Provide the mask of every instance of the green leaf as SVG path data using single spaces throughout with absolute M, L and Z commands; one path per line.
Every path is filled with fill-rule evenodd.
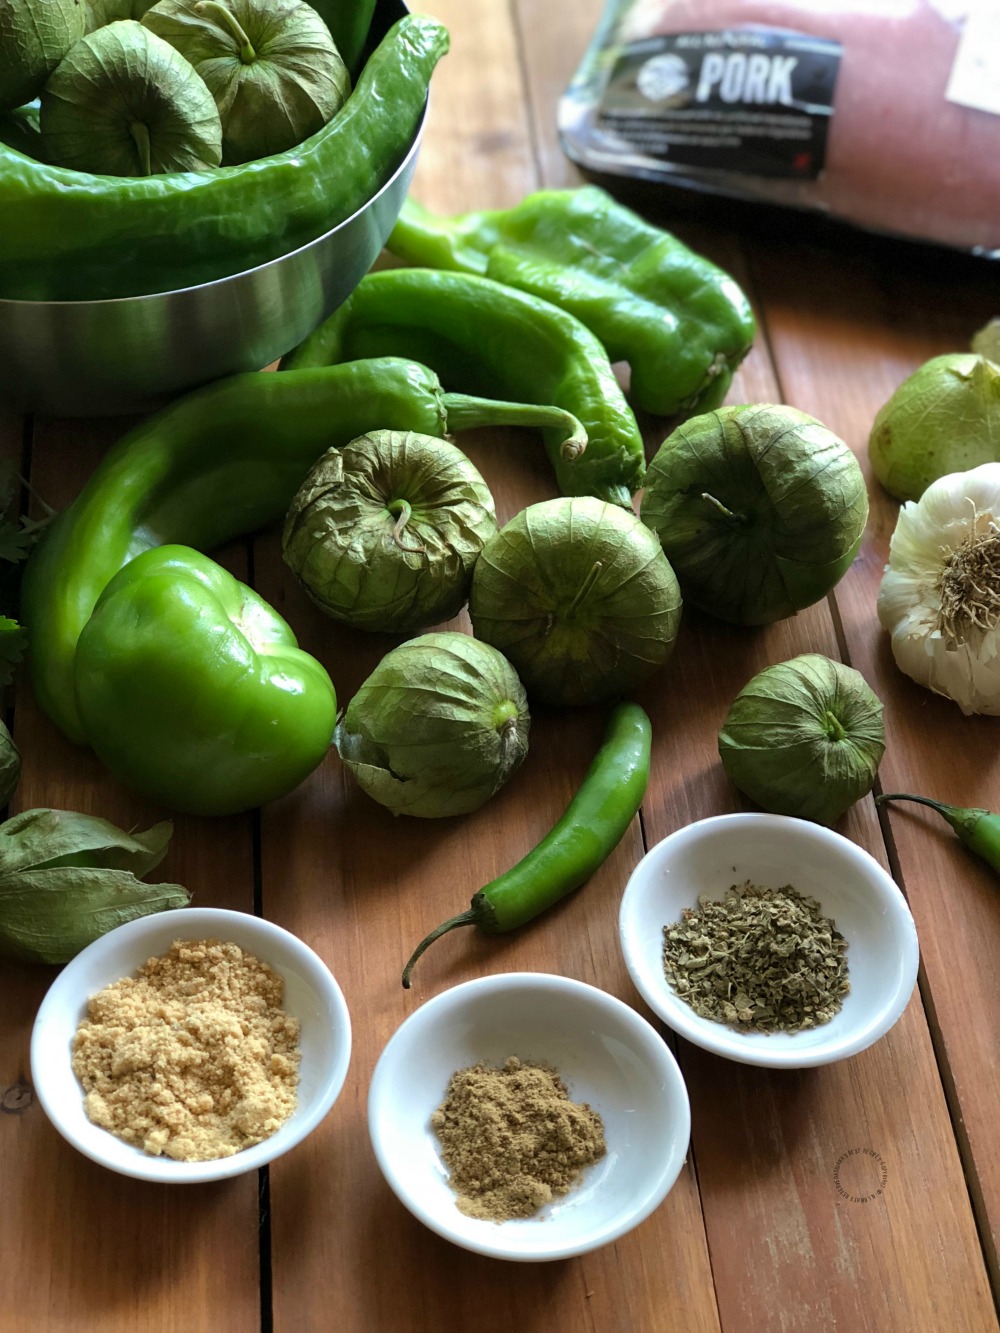
M 191 899 L 188 891 L 178 884 L 145 884 L 127 871 L 76 867 L 59 867 L 21 872 L 6 882 L 0 900 L 0 955 L 34 962 L 56 964 L 67 962 L 88 944 L 115 927 L 141 916 L 186 906 Z
M 139 876 L 146 874 L 162 861 L 166 853 L 173 828 L 169 821 L 157 824 L 144 833 L 130 833 L 101 818 L 71 811 L 40 808 L 22 812 L 0 825 L 0 900 L 17 887 L 20 874 L 26 870 L 81 865 L 112 871 L 130 871 Z

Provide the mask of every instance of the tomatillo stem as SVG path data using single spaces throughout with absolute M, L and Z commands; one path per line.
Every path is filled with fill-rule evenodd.
M 603 563 L 597 560 L 583 580 L 575 596 L 567 609 L 566 614 L 571 614 L 582 600 L 588 595 L 603 570 Z
M 400 549 L 412 553 L 424 553 L 426 549 L 423 545 L 411 546 L 407 545 L 401 540 L 402 534 L 412 514 L 412 506 L 404 499 L 397 499 L 389 502 L 387 508 L 390 514 L 397 514 L 398 518 L 392 532 L 392 538 Z
M 713 495 L 707 492 L 703 492 L 701 498 L 713 506 L 719 513 L 722 516 L 733 525 L 740 525 L 747 521 L 745 514 L 735 512 L 731 510 Z
M 252 64 L 257 58 L 257 54 L 246 33 L 236 18 L 228 8 L 217 0 L 202 0 L 196 7 L 199 12 L 207 12 L 223 23 L 229 30 L 239 48 L 239 56 L 242 64 L 247 65 Z
M 526 856 L 474 895 L 468 910 L 446 920 L 419 943 L 402 972 L 402 986 L 409 989 L 413 966 L 432 942 L 455 928 L 473 924 L 488 934 L 499 934 L 522 926 L 584 883 L 605 861 L 626 832 L 643 799 L 649 779 L 652 728 L 646 712 L 636 704 L 623 701 L 612 710 L 602 744 L 575 795 L 554 827 Z
M 148 127 L 141 121 L 132 121 L 129 126 L 129 130 L 138 152 L 140 168 L 139 174 L 145 176 L 152 176 L 151 157 L 151 148 Z
M 827 709 L 824 713 L 824 727 L 828 740 L 838 742 L 844 740 L 847 733 L 841 722 L 831 710 Z

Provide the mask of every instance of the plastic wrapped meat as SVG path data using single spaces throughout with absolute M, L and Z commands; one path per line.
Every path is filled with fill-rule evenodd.
M 818 210 L 867 228 L 1000 256 L 1000 4 L 930 0 L 881 0 L 852 4 L 755 0 L 611 0 L 577 75 L 560 104 L 560 132 L 566 153 L 586 169 L 664 181 L 722 194 Z

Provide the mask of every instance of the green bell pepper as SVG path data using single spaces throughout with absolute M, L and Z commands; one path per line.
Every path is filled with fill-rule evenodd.
M 193 393 L 142 423 L 106 454 L 75 501 L 54 520 L 28 560 L 21 594 L 34 692 L 41 706 L 71 740 L 90 744 L 124 780 L 181 808 L 204 814 L 279 794 L 304 776 L 308 757 L 317 763 L 332 734 L 328 713 L 334 695 L 320 666 L 309 672 L 280 619 L 248 591 L 190 551 L 178 556 L 177 544 L 207 549 L 281 519 L 308 470 L 321 454 L 375 429 L 409 430 L 437 437 L 487 424 L 544 427 L 586 444 L 577 421 L 560 408 L 499 402 L 443 392 L 437 377 L 418 363 L 386 358 L 280 374 L 254 373 L 232 377 Z M 264 670 L 260 638 L 294 666 L 288 679 L 305 681 L 302 705 L 282 697 L 276 674 Z M 262 717 L 272 708 L 273 748 L 258 752 Z M 237 712 L 248 727 L 245 743 L 235 733 Z M 239 631 L 240 605 L 249 609 L 251 625 Z M 152 560 L 153 548 L 174 547 L 167 559 Z
M 206 282 L 268 262 L 311 241 L 361 208 L 403 160 L 422 121 L 431 74 L 448 47 L 448 31 L 433 19 L 409 15 L 395 24 L 367 61 L 352 94 L 329 123 L 303 143 L 284 153 L 212 171 L 167 173 L 138 178 L 100 176 L 47 165 L 0 141 L 0 299 L 43 300 L 107 299 L 165 291 Z
M 731 277 L 671 235 L 646 222 L 596 186 L 535 192 L 512 209 L 440 218 L 408 199 L 387 244 L 390 250 L 408 263 L 486 276 L 544 299 L 575 315 L 601 340 L 611 360 L 630 362 L 633 400 L 651 414 L 672 415 L 680 411 L 704 411 L 723 403 L 735 369 L 751 347 L 755 331 L 754 317 L 745 295 Z
M 74 666 L 77 705 L 93 750 L 119 781 L 175 809 L 206 815 L 225 815 L 260 805 L 292 790 L 320 763 L 330 746 L 336 719 L 336 697 L 329 675 L 317 660 L 298 648 L 292 629 L 258 595 L 208 558 L 185 546 L 169 545 L 146 551 L 127 564 L 106 586 L 80 636 Z

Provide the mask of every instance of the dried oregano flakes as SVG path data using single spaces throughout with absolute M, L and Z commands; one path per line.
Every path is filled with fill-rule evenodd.
M 697 907 L 683 909 L 680 921 L 663 927 L 663 972 L 672 989 L 700 1016 L 748 1032 L 795 1032 L 825 1024 L 837 1014 L 849 989 L 846 942 L 831 919 L 824 917 L 819 903 L 787 885 L 776 890 L 747 883 L 731 886 L 720 900 L 701 894 Z

